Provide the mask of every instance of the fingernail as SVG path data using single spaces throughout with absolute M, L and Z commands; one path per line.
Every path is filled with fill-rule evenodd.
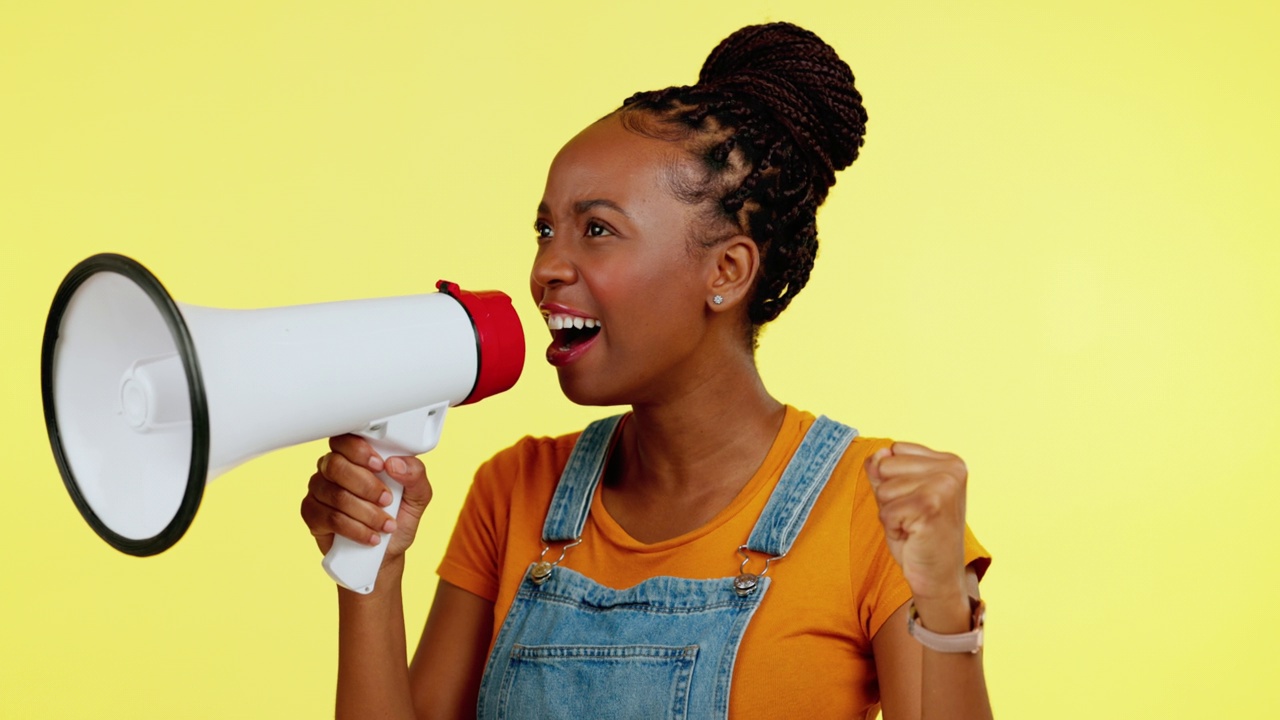
M 318 468 L 321 474 L 325 474 L 327 469 L 327 465 L 329 464 L 330 454 L 327 453 L 321 457 L 318 464 Z
M 391 493 L 385 490 L 381 495 L 379 499 L 379 504 L 385 507 L 390 505 L 393 501 L 393 497 Z
M 376 546 L 380 543 L 381 539 L 378 534 L 371 534 L 367 543 L 372 546 Z
M 390 533 L 395 532 L 396 526 L 394 520 L 389 519 L 384 522 L 383 528 L 383 532 Z
M 381 458 L 375 455 L 370 457 L 367 464 L 369 468 L 375 472 L 379 472 L 384 468 L 384 464 Z
M 389 471 L 398 474 L 402 474 L 407 471 L 407 467 L 404 461 L 399 458 L 393 458 L 387 462 L 387 467 Z

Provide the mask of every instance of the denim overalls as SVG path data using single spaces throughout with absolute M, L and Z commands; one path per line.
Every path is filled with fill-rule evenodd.
M 579 540 L 621 416 L 594 422 L 579 436 L 554 494 L 542 532 L 546 547 L 560 546 L 559 558 L 548 562 L 547 549 L 523 579 L 488 660 L 479 693 L 478 718 L 488 720 L 527 718 L 602 719 L 727 718 L 731 680 L 737 650 L 747 625 L 769 588 L 768 566 L 785 555 L 805 523 L 813 504 L 857 431 L 821 416 L 814 422 L 786 468 L 740 554 L 744 558 L 737 577 L 701 580 L 656 576 L 624 590 L 606 587 L 559 563 Z M 747 573 L 748 551 L 765 556 L 760 574 Z

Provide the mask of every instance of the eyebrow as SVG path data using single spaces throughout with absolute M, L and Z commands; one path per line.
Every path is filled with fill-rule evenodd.
M 576 201 L 573 206 L 574 212 L 579 215 L 584 214 L 597 207 L 603 207 L 616 212 L 629 219 L 631 219 L 629 214 L 616 203 L 610 200 L 601 198 Z M 544 202 L 539 204 L 537 212 L 541 215 L 550 214 L 549 206 Z
M 574 204 L 574 209 L 575 213 L 581 215 L 597 207 L 603 207 L 614 211 L 629 219 L 630 217 L 619 205 L 609 200 L 600 198 L 580 201 Z

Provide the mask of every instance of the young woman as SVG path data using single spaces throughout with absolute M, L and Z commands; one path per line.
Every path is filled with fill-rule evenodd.
M 767 393 L 753 361 L 756 335 L 805 285 L 817 249 L 815 214 L 839 171 L 858 157 L 867 118 L 848 66 L 817 36 L 791 24 L 744 27 L 712 51 L 696 85 L 638 94 L 571 140 L 553 160 L 535 224 L 538 242 L 529 286 L 553 336 L 546 353 L 569 400 L 587 405 L 630 405 L 631 412 L 561 438 L 524 439 L 480 468 L 442 563 L 437 594 L 411 666 L 407 667 L 401 592 L 404 556 L 431 495 L 422 464 L 414 458 L 378 458 L 358 437 L 335 437 L 312 480 L 301 512 L 323 552 L 338 534 L 366 542 L 378 531 L 394 533 L 374 592 L 366 597 L 340 589 L 339 718 L 437 718 L 873 717 L 882 704 L 885 719 L 990 717 L 983 671 L 977 581 L 989 559 L 965 528 L 965 466 L 959 458 L 914 444 L 858 438 L 850 428 L 784 405 Z M 405 486 L 403 505 L 394 520 L 380 509 L 390 501 L 373 473 L 384 468 Z

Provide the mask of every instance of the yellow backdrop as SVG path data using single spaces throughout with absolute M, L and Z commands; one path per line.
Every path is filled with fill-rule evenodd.
M 152 559 L 125 557 L 94 537 L 67 497 L 49 451 L 39 402 L 39 340 L 54 288 L 77 260 L 104 250 L 141 259 L 181 302 L 239 308 L 426 292 L 439 277 L 515 295 L 532 345 L 524 379 L 511 393 L 453 413 L 440 448 L 427 458 L 438 496 L 412 558 L 406 593 L 410 632 L 417 634 L 434 584 L 433 571 L 474 466 L 522 434 L 567 432 L 604 411 L 569 405 L 540 356 L 547 339 L 524 289 L 533 246 L 532 218 L 547 163 L 566 138 L 637 90 L 691 82 L 706 52 L 740 24 L 786 18 L 815 29 L 853 65 L 872 117 L 864 157 L 842 176 L 820 218 L 824 247 L 810 286 L 764 338 L 758 362 L 777 397 L 854 423 L 866 434 L 910 439 L 963 454 L 972 469 L 970 521 L 997 557 L 984 588 L 989 601 L 989 679 L 997 713 L 1007 718 L 1276 717 L 1280 712 L 1278 533 L 1280 362 L 1280 142 L 1276 138 L 1277 4 L 1264 2 L 866 2 L 862 0 L 429 3 L 425 2 L 6 2 L 0 10 L 0 469 L 0 718 L 298 718 L 330 715 L 335 662 L 335 594 L 296 510 L 321 444 L 283 450 L 245 465 L 214 482 L 188 537 Z

